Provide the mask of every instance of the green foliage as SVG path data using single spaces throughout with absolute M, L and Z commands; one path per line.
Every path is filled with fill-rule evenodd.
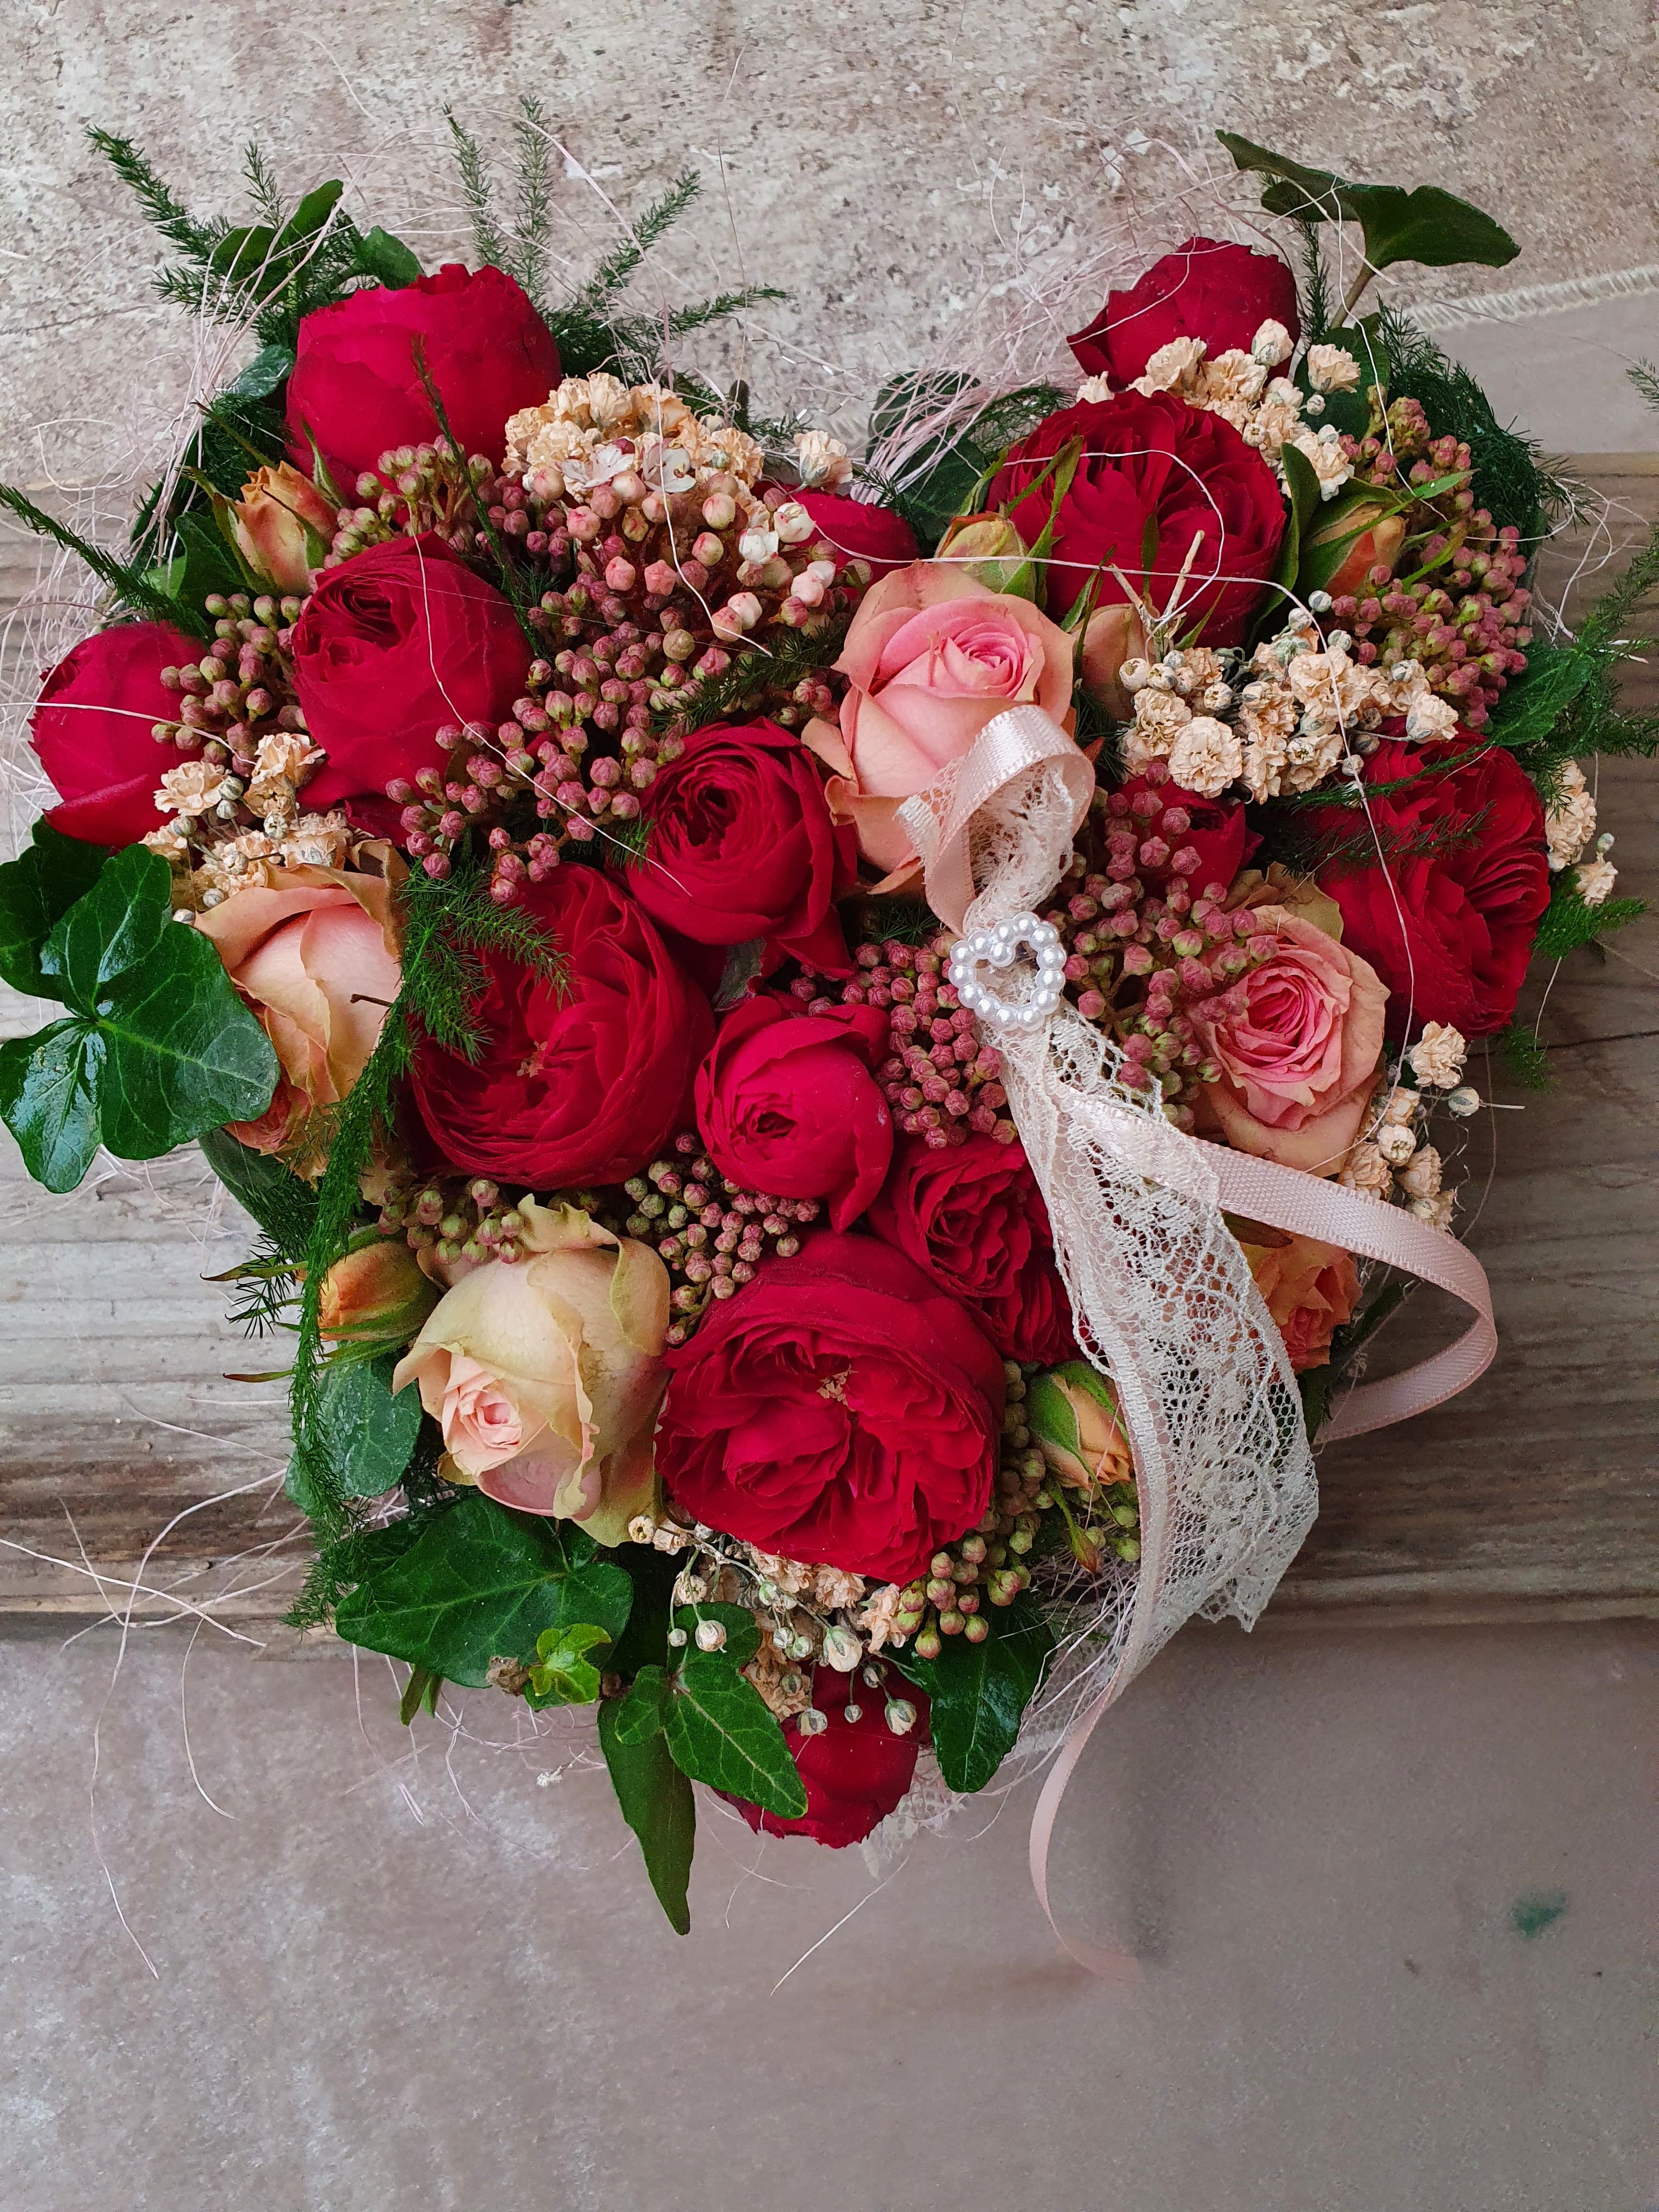
M 602 1679 L 599 1670 L 585 1655 L 592 1650 L 607 1649 L 613 1640 L 607 1632 L 591 1624 L 577 1623 L 544 1632 L 537 1641 L 538 1662 L 532 1669 L 525 1693 L 527 1704 L 538 1711 L 552 1705 L 592 1704 L 599 1698 Z
M 40 955 L 50 932 L 62 915 L 93 887 L 108 856 L 106 848 L 63 835 L 41 817 L 33 825 L 31 843 L 17 860 L 0 866 L 0 980 L 25 995 L 59 995 L 47 988 L 40 973 Z
M 471 228 L 475 252 L 479 263 L 505 268 L 510 257 L 495 213 L 488 170 L 478 141 L 465 130 L 447 104 L 443 111 L 451 135 L 466 210 Z
M 701 682 L 694 693 L 676 693 L 677 706 L 656 717 L 659 726 L 688 732 L 712 723 L 742 720 L 752 715 L 768 696 L 782 696 L 807 676 L 830 665 L 840 654 L 851 616 L 817 621 L 798 629 L 781 626 L 768 632 L 765 643 L 751 642 L 735 654 L 725 673 Z
M 617 1565 L 629 1576 L 634 1592 L 627 1624 L 611 1654 L 611 1668 L 625 1678 L 641 1674 L 653 1665 L 659 1670 L 668 1663 L 672 1593 L 678 1571 L 678 1560 L 652 1547 L 629 1543 L 618 1547 L 613 1556 Z
M 609 1701 L 601 1706 L 599 1717 L 599 1741 L 623 1816 L 639 1840 L 652 1886 L 672 1925 L 681 1936 L 690 1932 L 688 1885 L 695 1845 L 696 1804 L 690 1781 L 674 1759 L 664 1734 L 654 1729 L 638 1740 L 621 1734 L 622 1705 Z
M 1599 905 L 1587 905 L 1577 885 L 1576 869 L 1563 869 L 1553 880 L 1551 901 L 1540 923 L 1534 945 L 1534 955 L 1557 959 L 1639 918 L 1645 910 L 1645 902 L 1638 899 L 1607 899 Z
M 724 1656 L 739 1668 L 747 1662 L 759 1648 L 759 1631 L 753 1616 L 746 1608 L 732 1604 L 707 1601 L 678 1609 L 673 1615 L 673 1626 L 684 1632 L 695 1647 L 696 1628 L 702 1622 L 714 1622 L 725 1631 L 725 1642 L 719 1647 Z
M 1547 1052 L 1534 1026 L 1515 1019 L 1492 1041 L 1504 1076 L 1512 1085 L 1540 1092 L 1549 1087 L 1550 1075 Z
M 753 1685 L 746 1680 L 726 1651 L 706 1653 L 690 1650 L 672 1678 L 660 1718 L 669 1752 L 684 1775 L 754 1803 L 780 1817 L 796 1818 L 806 1812 L 806 1794 L 778 1723 Z
M 298 1263 L 306 1258 L 317 1216 L 317 1194 L 275 1157 L 253 1152 L 223 1129 L 203 1131 L 198 1141 L 216 1176 L 258 1224 L 282 1258 Z
M 591 1538 L 572 1525 L 510 1510 L 473 1492 L 428 1526 L 389 1564 L 372 1570 L 335 1607 L 335 1626 L 341 1637 L 470 1686 L 483 1686 L 492 1658 L 504 1656 L 531 1667 L 536 1662 L 538 1639 L 545 1632 L 588 1624 L 614 1639 L 623 1630 L 632 1596 L 626 1574 L 599 1554 Z
M 279 1068 L 265 1032 L 240 1001 L 211 944 L 171 918 L 171 873 L 161 857 L 137 845 L 115 855 L 87 892 L 56 921 L 39 952 L 40 991 L 64 1003 L 69 1018 L 0 1048 L 0 1110 L 35 1179 L 58 1193 L 78 1184 L 100 1144 L 122 1158 L 149 1160 L 228 1120 L 253 1119 L 269 1105 Z
M 949 409 L 958 415 L 908 453 L 898 467 L 865 472 L 886 501 L 908 520 L 925 553 L 932 553 L 952 518 L 972 510 L 1009 447 L 1066 403 L 1064 393 L 1043 382 L 998 396 L 971 413 L 958 405 L 975 389 L 974 380 L 963 372 L 906 373 L 886 382 L 877 394 L 869 422 L 872 447 Z
M 1261 201 L 1265 210 L 1304 226 L 1346 221 L 1362 228 L 1365 262 L 1376 272 L 1405 260 L 1437 267 L 1473 263 L 1495 267 L 1505 266 L 1521 249 L 1499 224 L 1472 204 L 1437 187 L 1405 188 L 1355 183 L 1328 170 L 1305 167 L 1229 131 L 1215 135 L 1240 169 L 1267 177 Z
M 1336 1389 L 1363 1346 L 1387 1319 L 1404 1301 L 1408 1285 L 1396 1278 L 1383 1284 L 1361 1312 L 1333 1331 L 1327 1364 L 1306 1370 L 1296 1377 L 1309 1443 L 1312 1445 L 1329 1416 Z
M 1544 516 L 1559 503 L 1559 493 L 1541 470 L 1537 447 L 1514 430 L 1500 425 L 1483 390 L 1465 368 L 1449 361 L 1431 339 L 1393 307 L 1382 309 L 1379 325 L 1389 356 L 1389 398 L 1413 398 L 1422 405 L 1436 438 L 1449 435 L 1469 445 L 1473 473 L 1471 485 L 1477 507 L 1487 509 L 1498 526 L 1514 526 L 1526 539 L 1540 533 Z
M 377 1498 L 395 1488 L 411 1457 L 423 1417 L 418 1393 L 412 1386 L 394 1395 L 390 1383 L 396 1360 L 390 1354 L 372 1359 L 337 1355 L 322 1370 L 312 1417 L 315 1451 L 326 1456 L 343 1496 Z
M 0 483 L 0 504 L 36 535 L 46 538 L 77 556 L 109 588 L 118 605 L 147 618 L 164 622 L 204 641 L 213 635 L 212 623 L 199 605 L 186 605 L 148 571 L 119 559 L 43 511 L 16 488 Z
M 650 205 L 630 228 L 629 235 L 607 255 L 567 303 L 570 313 L 599 317 L 613 308 L 647 253 L 662 239 L 701 193 L 701 180 L 696 170 L 686 170 L 676 178 L 666 191 Z
M 509 267 L 532 301 L 539 301 L 543 295 L 551 200 L 551 179 L 549 157 L 550 137 L 544 125 L 540 103 L 532 94 L 522 97 L 515 132 L 519 150 L 519 204 L 515 233 L 516 250 Z
M 925 1660 L 909 1650 L 893 1655 L 900 1670 L 926 1690 L 932 1702 L 930 1727 L 941 1771 L 951 1789 L 969 1794 L 985 1787 L 1016 1741 L 1023 1713 L 1039 1685 L 1055 1643 L 1039 1603 L 1024 1593 L 1008 1607 L 990 1613 L 991 1633 L 981 1644 L 971 1644 L 963 1636 L 945 1640 L 937 1659 Z
M 1288 592 L 1296 589 L 1300 566 L 1303 538 L 1321 514 L 1322 498 L 1319 481 L 1310 462 L 1296 447 L 1287 444 L 1282 453 L 1290 508 L 1274 580 Z M 1278 599 L 1270 599 L 1262 620 L 1272 629 L 1282 619 Z
M 1626 372 L 1626 376 L 1649 406 L 1659 410 L 1659 368 L 1651 362 L 1642 359 L 1631 366 Z

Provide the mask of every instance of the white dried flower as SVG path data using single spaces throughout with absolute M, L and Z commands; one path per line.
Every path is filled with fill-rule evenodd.
M 1404 1166 L 1410 1159 L 1417 1148 L 1418 1139 L 1414 1130 L 1411 1127 L 1386 1121 L 1376 1132 L 1372 1142 L 1384 1160 L 1391 1166 L 1397 1169 Z
M 1364 1141 L 1352 1146 L 1336 1179 L 1343 1187 L 1385 1197 L 1393 1190 L 1393 1170 L 1375 1142 Z
M 1310 345 L 1305 360 L 1310 381 L 1316 391 L 1326 393 L 1357 390 L 1361 378 L 1360 364 L 1353 356 L 1340 347 L 1326 343 Z
M 303 732 L 274 731 L 261 738 L 255 757 L 253 775 L 256 782 L 282 778 L 298 787 L 326 760 L 327 755 Z
M 1079 385 L 1076 396 L 1079 404 L 1091 404 L 1109 401 L 1114 395 L 1109 379 L 1103 375 L 1085 377 Z
M 1438 1194 L 1441 1186 L 1443 1165 L 1440 1154 L 1432 1145 L 1424 1145 L 1398 1172 L 1396 1179 L 1401 1189 L 1413 1200 L 1431 1200 Z
M 1352 475 L 1352 466 L 1334 428 L 1329 426 L 1318 433 L 1304 429 L 1290 441 L 1309 462 L 1320 483 L 1322 501 L 1330 501 Z
M 852 466 L 846 446 L 823 431 L 809 430 L 795 434 L 796 473 L 802 486 L 832 492 L 839 491 L 851 480 Z
M 1277 319 L 1268 319 L 1262 322 L 1253 337 L 1250 350 L 1253 357 L 1268 369 L 1275 368 L 1289 358 L 1293 349 L 1293 343 L 1287 327 Z
M 204 760 L 185 763 L 163 772 L 153 801 L 159 811 L 194 817 L 208 813 L 222 799 L 225 772 L 222 766 Z
M 1592 861 L 1580 864 L 1577 872 L 1577 887 L 1584 903 L 1592 908 L 1603 903 L 1613 890 L 1617 879 L 1617 869 L 1612 862 L 1602 857 Z
M 1406 1055 L 1420 1085 L 1449 1091 L 1460 1082 L 1468 1049 L 1467 1040 L 1453 1025 L 1432 1022 L 1426 1024 L 1419 1040 Z
M 1442 1189 L 1436 1196 L 1413 1199 L 1408 1200 L 1407 1211 L 1435 1229 L 1443 1231 L 1449 1231 L 1455 1200 L 1455 1192 Z
M 1134 693 L 1134 729 L 1141 742 L 1159 755 L 1166 751 L 1178 732 L 1193 718 L 1189 706 L 1176 691 L 1149 682 Z
M 1203 339 L 1184 336 L 1172 340 L 1152 352 L 1141 376 L 1134 381 L 1133 388 L 1149 397 L 1160 391 L 1189 392 L 1194 388 L 1206 349 Z
M 351 839 L 349 822 L 343 810 L 332 810 L 326 814 L 311 813 L 301 816 L 281 845 L 283 862 L 289 866 L 307 866 L 334 869 L 343 865 Z
M 1450 702 L 1425 687 L 1411 702 L 1407 709 L 1405 736 L 1413 742 L 1428 742 L 1447 738 L 1456 731 L 1459 718 Z
M 1400 1086 L 1389 1094 L 1378 1118 L 1382 1123 L 1409 1126 L 1414 1122 L 1420 1102 L 1419 1094 L 1409 1086 Z
M 1237 349 L 1228 349 L 1202 364 L 1197 380 L 1197 394 L 1207 406 L 1218 410 L 1223 406 L 1249 408 L 1261 398 L 1267 381 L 1267 368 L 1250 354 Z
M 1561 769 L 1559 796 L 1547 811 L 1546 825 L 1550 868 L 1559 871 L 1577 861 L 1596 833 L 1596 810 L 1595 799 L 1577 763 L 1570 762 Z
M 859 1664 L 863 1656 L 863 1650 L 859 1640 L 851 1632 L 837 1624 L 830 1627 L 825 1635 L 821 1656 L 824 1662 L 838 1672 L 851 1673 Z
M 170 823 L 146 835 L 142 842 L 148 848 L 160 853 L 170 861 L 183 860 L 190 850 L 188 840 L 181 826 L 176 823 Z
M 1170 772 L 1176 785 L 1207 798 L 1217 797 L 1241 775 L 1243 767 L 1243 746 L 1237 735 L 1228 724 L 1209 715 L 1193 718 L 1176 736 L 1169 757 Z
M 1267 731 L 1250 739 L 1244 747 L 1242 779 L 1252 799 L 1258 804 L 1280 794 L 1283 777 L 1287 763 L 1284 738 L 1273 732 Z
M 855 1625 L 864 1636 L 869 1650 L 873 1653 L 882 1650 L 895 1638 L 903 1594 L 899 1585 L 890 1583 L 879 1587 L 855 1618 Z

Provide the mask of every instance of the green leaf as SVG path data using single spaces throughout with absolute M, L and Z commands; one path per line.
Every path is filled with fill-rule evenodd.
M 137 845 L 120 852 L 103 868 L 93 887 L 55 922 L 39 956 L 43 981 L 70 1011 L 70 1018 L 0 1049 L 0 1113 L 19 1143 L 30 1173 L 56 1192 L 78 1183 L 100 1143 L 121 1158 L 154 1158 L 212 1127 L 256 1117 L 269 1105 L 278 1071 L 276 1055 L 264 1030 L 239 1000 L 210 942 L 171 919 L 169 869 L 161 856 Z
M 1498 268 L 1514 259 L 1521 248 L 1499 224 L 1469 203 L 1434 186 L 1405 188 L 1355 183 L 1328 170 L 1305 167 L 1229 131 L 1216 133 L 1240 170 L 1268 177 L 1261 204 L 1267 211 L 1300 222 L 1349 221 L 1363 227 L 1366 262 L 1376 271 L 1404 260 L 1435 267 L 1471 263 Z
M 258 272 L 268 275 L 276 234 L 271 226 L 262 225 L 234 228 L 220 239 L 208 257 L 208 265 L 213 273 L 232 285 L 245 283 Z
M 1299 580 L 1302 539 L 1322 507 L 1319 478 L 1305 455 L 1288 442 L 1281 451 L 1291 506 L 1274 580 L 1288 592 L 1295 592 Z M 1280 616 L 1275 607 L 1272 623 L 1276 629 Z
M 174 586 L 179 598 L 191 604 L 202 603 L 210 593 L 231 594 L 246 590 L 248 580 L 214 516 L 193 509 L 179 516 L 174 526 L 177 556 L 184 562 L 180 580 Z
M 290 250 L 306 246 L 327 221 L 343 192 L 343 180 L 336 179 L 322 183 L 302 198 L 277 238 L 278 247 Z
M 759 1630 L 753 1615 L 746 1609 L 737 1605 L 714 1601 L 703 1601 L 677 1609 L 672 1619 L 674 1626 L 684 1632 L 695 1648 L 696 1627 L 701 1621 L 716 1622 L 726 1631 L 725 1640 L 717 1649 L 738 1668 L 746 1663 L 759 1648 Z
M 620 1741 L 630 1744 L 645 1741 L 661 1730 L 668 1690 L 663 1668 L 655 1665 L 645 1666 L 614 1705 L 615 1727 Z
M 1534 945 L 1534 955 L 1557 959 L 1638 918 L 1645 910 L 1645 902 L 1637 899 L 1608 899 L 1595 907 L 1586 903 L 1577 886 L 1576 866 L 1558 872 L 1553 882 L 1551 901 L 1540 921 Z
M 595 1703 L 599 1697 L 602 1680 L 599 1669 L 583 1656 L 591 1650 L 610 1646 L 612 1639 L 607 1632 L 591 1624 L 579 1623 L 544 1632 L 537 1640 L 538 1665 L 532 1668 L 526 1694 L 527 1702 L 537 1711 L 551 1705 Z
M 105 848 L 62 835 L 42 817 L 33 824 L 31 844 L 15 860 L 0 866 L 0 981 L 28 995 L 59 995 L 41 975 L 39 957 L 45 940 L 57 921 L 93 886 L 109 854 Z
M 403 289 L 416 281 L 422 273 L 419 258 L 400 240 L 376 225 L 363 236 L 357 248 L 357 265 L 363 273 L 374 277 L 384 289 Z
M 628 1575 L 633 1587 L 633 1598 L 626 1626 L 612 1651 L 612 1668 L 625 1678 L 641 1674 L 653 1665 L 659 1670 L 668 1665 L 672 1593 L 681 1564 L 675 1557 L 630 1542 L 610 1554 L 615 1564 Z
M 937 1660 L 921 1659 L 913 1650 L 894 1655 L 900 1670 L 926 1690 L 933 1704 L 929 1724 L 941 1771 L 951 1789 L 969 1794 L 981 1789 L 991 1778 L 1016 1741 L 1024 1711 L 1037 1687 L 1055 1642 L 1038 1603 L 1024 1593 L 1008 1607 L 991 1613 L 992 1633 L 977 1645 L 961 1636 L 945 1640 Z
M 411 1670 L 399 1704 L 399 1717 L 403 1726 L 410 1726 L 416 1714 L 423 1706 L 429 1715 L 434 1713 L 436 1699 L 441 1689 L 443 1677 L 416 1667 Z
M 337 1358 L 323 1370 L 312 1423 L 315 1447 L 328 1456 L 343 1495 L 380 1497 L 398 1485 L 413 1453 L 422 1416 L 418 1391 L 410 1387 L 394 1395 L 390 1386 L 396 1359 L 390 1355 L 370 1360 Z
M 484 1684 L 491 1659 L 504 1656 L 527 1666 L 534 1663 L 537 1640 L 545 1631 L 583 1622 L 598 1626 L 614 1639 L 624 1627 L 633 1588 L 622 1571 L 598 1556 L 591 1538 L 568 1524 L 512 1511 L 473 1492 L 431 1524 L 407 1552 L 362 1583 L 336 1609 L 337 1631 L 347 1640 L 428 1668 L 469 1687 Z
M 639 1840 L 653 1887 L 672 1925 L 682 1936 L 690 1931 L 688 1884 L 695 1846 L 696 1805 L 690 1781 L 673 1759 L 666 1740 L 660 1734 L 634 1741 L 621 1735 L 618 1705 L 606 1702 L 598 1715 L 599 1740 L 623 1816 Z
M 263 398 L 275 392 L 284 383 L 295 366 L 294 348 L 278 342 L 262 346 L 228 387 L 228 392 L 245 398 Z
M 274 1156 L 255 1152 L 221 1128 L 203 1131 L 198 1139 L 204 1155 L 216 1177 L 289 1260 L 304 1261 L 317 1212 L 317 1193 Z
M 1530 744 L 1547 737 L 1559 717 L 1584 689 L 1595 672 L 1599 657 L 1595 648 L 1577 644 L 1561 647 L 1540 640 L 1527 647 L 1527 669 L 1504 695 L 1492 723 L 1492 736 L 1510 748 Z
M 779 1724 L 760 1695 L 724 1653 L 688 1655 L 676 1675 L 664 1717 L 664 1733 L 675 1762 L 692 1778 L 752 1802 L 781 1818 L 799 1818 L 807 1810 L 807 1796 Z

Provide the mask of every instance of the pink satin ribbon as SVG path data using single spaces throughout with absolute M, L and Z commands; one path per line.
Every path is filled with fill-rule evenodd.
M 1426 1411 L 1471 1385 L 1488 1367 L 1498 1348 L 1487 1279 L 1477 1259 L 1455 1238 L 1378 1197 L 1184 1134 L 1165 1121 L 1097 1099 L 1078 1102 L 1092 1138 L 1114 1152 L 1128 1169 L 1216 1208 L 1372 1258 L 1451 1292 L 1471 1310 L 1470 1324 L 1453 1344 L 1393 1378 L 1352 1387 L 1321 1441 L 1362 1434 Z M 981 810 L 1013 783 L 1054 770 L 1062 779 L 1073 811 L 1073 834 L 1085 819 L 1094 786 L 1093 772 L 1066 733 L 1041 709 L 1020 706 L 988 724 L 971 751 L 932 788 L 899 810 L 923 861 L 929 903 L 947 924 L 960 932 L 979 889 L 974 875 L 978 852 Z M 1098 1698 L 1073 1723 L 1045 1779 L 1032 1824 L 1030 1850 L 1033 1885 L 1058 1942 L 1079 1964 L 1112 1984 L 1129 1987 L 1142 1978 L 1139 1963 L 1127 1953 L 1066 1936 L 1055 1920 L 1048 1893 L 1048 1861 L 1054 1825 L 1069 1779 L 1096 1725 L 1126 1685 L 1132 1670 L 1120 1666 Z

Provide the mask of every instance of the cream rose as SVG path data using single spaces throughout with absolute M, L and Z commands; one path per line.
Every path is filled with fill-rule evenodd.
M 660 1358 L 670 1314 L 670 1279 L 659 1256 L 642 1243 L 617 1237 L 574 1206 L 544 1207 L 528 1197 L 520 1202 L 522 1260 L 489 1261 L 469 1273 L 440 1300 L 393 1374 L 393 1391 L 417 1383 L 423 1407 L 441 1426 L 446 1451 L 441 1471 L 453 1482 L 475 1485 L 504 1506 L 578 1521 L 599 1543 L 622 1543 L 631 1517 L 649 1507 L 654 1492 L 653 1434 L 665 1376 Z
M 253 1149 L 268 1153 L 304 1146 L 303 1126 L 314 1109 L 343 1100 L 370 1057 L 401 981 L 389 878 L 362 872 L 301 866 L 274 872 L 274 883 L 242 890 L 198 916 L 198 931 L 214 943 L 236 988 L 261 1022 L 276 1050 L 283 1071 L 270 1108 L 257 1121 L 232 1127 L 232 1133 Z M 298 1173 L 319 1173 L 323 1156 L 307 1157 L 303 1151 L 293 1162 Z
M 957 565 L 920 561 L 885 576 L 867 592 L 854 615 L 836 669 L 850 681 L 838 729 L 820 720 L 808 724 L 804 738 L 832 769 L 826 793 L 836 818 L 853 822 L 864 857 L 889 873 L 884 889 L 895 889 L 914 878 L 919 864 L 897 808 L 967 752 L 988 723 L 1015 704 L 1036 704 L 1071 731 L 1074 655 L 1072 638 L 1027 600 L 998 593 Z

